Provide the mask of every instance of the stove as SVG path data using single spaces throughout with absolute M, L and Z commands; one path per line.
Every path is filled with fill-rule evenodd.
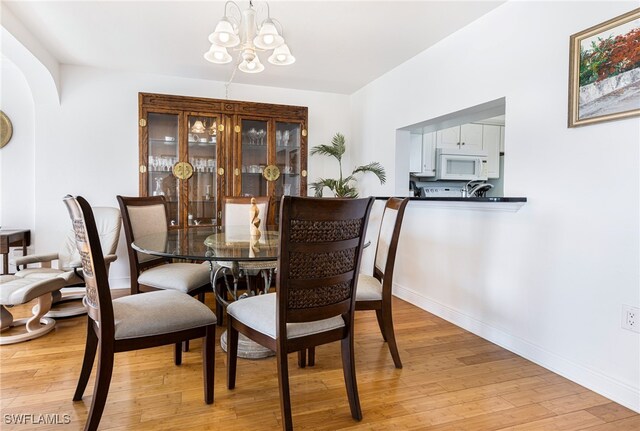
M 421 197 L 461 197 L 462 195 L 460 187 L 431 186 L 421 187 Z

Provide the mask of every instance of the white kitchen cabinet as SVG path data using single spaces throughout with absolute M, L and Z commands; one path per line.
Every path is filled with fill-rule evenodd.
M 436 148 L 446 148 L 451 150 L 456 149 L 463 149 L 467 150 L 482 149 L 482 125 L 471 123 L 439 130 L 436 133 Z
M 426 133 L 423 135 L 422 158 L 422 176 L 435 176 L 436 172 L 436 135 L 435 131 L 430 133 Z
M 426 177 L 435 176 L 435 132 L 423 134 L 411 134 L 410 139 L 410 173 L 420 177 Z
M 438 130 L 436 133 L 436 144 L 437 148 L 453 148 L 458 149 L 460 145 L 460 126 L 455 126 L 455 127 L 444 129 Z
M 482 125 L 482 136 L 483 150 L 487 151 L 488 155 L 487 172 L 488 178 L 499 178 L 499 171 L 501 132 L 502 127 L 497 125 Z
M 410 134 L 410 162 L 409 173 L 418 173 L 422 172 L 423 136 L 422 134 Z
M 483 149 L 483 125 L 481 124 L 470 123 L 460 126 L 460 148 L 468 150 L 477 149 Z

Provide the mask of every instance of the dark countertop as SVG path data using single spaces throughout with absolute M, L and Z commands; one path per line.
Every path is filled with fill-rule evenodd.
M 523 203 L 528 201 L 526 197 L 473 197 L 469 198 L 457 197 L 409 197 L 411 201 L 430 201 L 461 202 L 489 202 L 494 203 L 509 202 L 511 203 L 515 202 L 519 202 Z M 379 196 L 375 199 L 384 200 L 390 199 L 388 196 Z

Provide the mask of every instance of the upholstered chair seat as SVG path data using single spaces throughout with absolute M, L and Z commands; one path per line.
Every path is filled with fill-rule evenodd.
M 364 274 L 360 274 L 358 277 L 358 282 L 356 294 L 356 301 L 378 301 L 382 300 L 382 284 L 379 280 L 372 276 Z
M 55 320 L 43 316 L 51 309 L 52 299 L 52 293 L 63 287 L 68 281 L 62 276 L 44 279 L 45 280 L 23 278 L 7 275 L 0 276 L 0 329 L 4 331 L 12 327 L 24 325 L 26 328 L 26 332 L 0 336 L 0 345 L 11 344 L 32 339 L 44 335 L 52 330 L 55 325 Z M 35 299 L 39 301 L 33 309 L 33 316 L 27 319 L 20 319 L 14 320 L 13 316 L 6 307 L 23 304 Z
M 195 290 L 200 288 L 204 285 L 208 286 L 210 282 L 210 271 L 208 265 L 197 265 L 189 263 L 172 263 L 151 268 L 141 273 L 138 279 L 138 283 L 147 286 L 157 289 L 170 289 L 185 293 L 190 293 Z
M 153 336 L 216 324 L 217 318 L 206 305 L 194 300 L 189 296 L 176 291 L 166 290 L 122 297 L 114 300 L 113 305 L 115 328 L 115 340 Z
M 275 293 L 248 297 L 230 304 L 227 308 L 227 313 L 241 323 L 275 340 L 276 338 L 276 309 L 277 297 Z M 345 326 L 344 321 L 341 316 L 337 316 L 312 322 L 296 323 L 287 323 L 287 338 L 292 339 L 317 334 L 335 329 L 341 328 Z

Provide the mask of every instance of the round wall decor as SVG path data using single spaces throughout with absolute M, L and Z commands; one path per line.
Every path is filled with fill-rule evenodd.
M 3 148 L 10 140 L 12 136 L 13 131 L 12 124 L 10 120 L 4 112 L 0 111 L 0 148 Z

